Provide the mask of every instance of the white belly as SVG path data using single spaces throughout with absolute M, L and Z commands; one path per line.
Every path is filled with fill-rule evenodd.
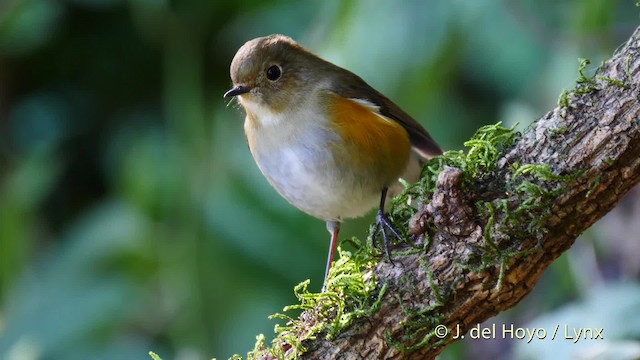
M 262 144 L 254 144 L 251 149 L 257 164 L 264 175 L 275 189 L 294 206 L 307 213 L 322 220 L 336 220 L 361 216 L 378 204 L 382 184 L 375 184 L 361 174 L 355 174 L 351 168 L 341 169 L 337 167 L 334 155 L 329 150 L 327 142 L 332 140 L 329 136 L 321 140 L 315 139 L 311 144 L 307 141 L 312 139 L 289 139 L 289 145 L 272 147 L 268 150 L 263 148 Z

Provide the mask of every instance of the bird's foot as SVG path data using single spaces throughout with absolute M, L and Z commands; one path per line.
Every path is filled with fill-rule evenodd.
M 389 231 L 398 239 L 402 239 L 397 230 L 393 226 L 390 220 L 387 215 L 381 210 L 379 210 L 376 216 L 376 224 L 373 232 L 371 235 L 371 242 L 372 248 L 375 248 L 375 239 L 378 233 L 381 232 L 383 238 L 385 255 L 391 264 L 394 265 L 390 255 L 389 248 L 389 234 L 386 232 Z

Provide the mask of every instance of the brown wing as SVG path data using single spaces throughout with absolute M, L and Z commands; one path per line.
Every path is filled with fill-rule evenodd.
M 366 100 L 378 106 L 381 114 L 398 122 L 408 133 L 412 147 L 423 157 L 430 158 L 443 153 L 442 150 L 423 127 L 414 119 L 393 102 L 370 86 L 363 80 L 356 75 L 343 69 L 341 79 L 347 77 L 349 81 L 338 81 L 339 84 L 352 84 L 341 87 L 337 86 L 339 95 L 349 98 L 361 99 Z

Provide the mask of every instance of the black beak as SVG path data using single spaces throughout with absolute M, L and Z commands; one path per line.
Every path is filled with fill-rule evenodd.
M 251 90 L 249 87 L 241 85 L 237 85 L 226 92 L 223 96 L 225 98 L 233 97 L 239 95 L 247 93 Z

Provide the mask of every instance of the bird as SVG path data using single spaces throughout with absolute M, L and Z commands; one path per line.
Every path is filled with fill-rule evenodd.
M 376 223 L 371 239 L 373 244 L 377 233 L 382 232 L 385 254 L 390 261 L 389 236 L 401 237 L 384 210 L 387 199 L 401 191 L 400 178 L 412 183 L 418 179 L 424 160 L 442 154 L 442 150 L 425 129 L 397 105 L 353 73 L 318 57 L 291 38 L 280 33 L 251 39 L 241 46 L 233 58 L 230 68 L 232 87 L 224 94 L 224 98 L 235 98 L 245 111 L 244 131 L 250 151 L 258 167 L 271 186 L 286 200 L 301 211 L 326 222 L 327 229 L 331 234 L 323 285 L 325 291 L 338 240 L 341 222 L 346 219 L 361 217 L 377 206 Z

